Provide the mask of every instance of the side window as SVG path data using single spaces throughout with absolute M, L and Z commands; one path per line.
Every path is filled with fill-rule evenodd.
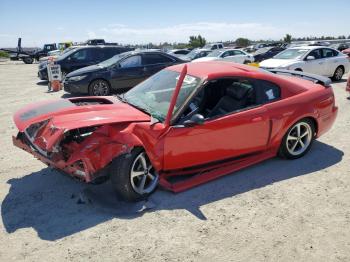
M 143 57 L 143 64 L 146 65 L 158 64 L 167 63 L 173 62 L 174 61 L 170 58 L 166 56 L 159 54 L 144 54 Z
M 318 59 L 322 58 L 321 49 L 317 49 L 312 51 L 306 56 L 313 56 L 316 58 L 314 59 Z
M 120 53 L 120 50 L 117 48 L 105 48 L 104 53 L 104 59 L 106 60 Z
M 213 50 L 218 49 L 217 45 L 213 45 L 211 49 Z
M 137 67 L 141 66 L 141 56 L 139 55 L 134 55 L 136 56 L 132 56 L 127 58 L 120 62 L 120 67 L 123 68 L 128 68 Z
M 97 49 L 90 49 L 91 55 L 92 60 L 100 62 L 104 60 L 106 60 L 105 57 L 105 52 L 106 50 L 99 48 L 95 48 Z
M 234 55 L 244 55 L 244 53 L 238 50 L 234 50 Z
M 85 61 L 89 60 L 89 49 L 83 49 L 78 51 L 73 54 L 72 54 L 71 58 L 75 61 Z
M 328 49 L 324 48 L 323 50 L 322 48 L 322 57 L 325 58 L 329 58 L 334 56 L 333 50 L 332 49 Z
M 263 104 L 275 101 L 279 99 L 280 99 L 281 94 L 280 91 L 280 87 L 275 84 L 268 81 L 262 80 L 257 80 L 256 95 L 256 103 L 259 104 Z
M 232 56 L 232 52 L 231 51 L 227 51 L 223 53 L 221 57 L 224 58 L 225 57 Z
M 248 79 L 224 78 L 221 79 L 211 80 L 192 98 L 188 106 L 184 111 L 184 113 L 181 118 L 181 121 L 184 121 L 194 114 L 201 114 L 204 118 L 209 119 L 220 117 L 232 113 L 248 109 L 256 105 L 255 85 L 253 81 Z

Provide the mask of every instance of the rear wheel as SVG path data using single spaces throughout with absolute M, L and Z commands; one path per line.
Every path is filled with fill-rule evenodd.
M 314 123 L 309 119 L 303 119 L 294 124 L 288 131 L 285 135 L 280 146 L 279 155 L 284 158 L 291 159 L 296 159 L 301 157 L 307 153 L 310 149 L 314 139 L 315 135 L 315 130 Z
M 90 84 L 89 89 L 89 95 L 94 96 L 106 96 L 110 94 L 110 87 L 108 82 L 104 80 L 100 79 L 96 80 L 95 80 Z
M 153 167 L 145 151 L 141 148 L 137 148 L 132 150 L 130 154 L 127 154 L 120 156 L 114 160 L 111 166 L 110 173 L 111 171 L 111 181 L 118 195 L 122 197 L 124 200 L 131 201 L 136 201 L 141 200 L 145 198 L 155 191 L 158 184 L 159 175 Z
M 30 57 L 24 57 L 23 60 L 24 63 L 27 64 L 32 64 L 34 61 L 34 59 Z
M 332 79 L 335 81 L 340 81 L 342 78 L 344 74 L 344 69 L 340 66 L 338 67 L 337 67 L 333 75 Z

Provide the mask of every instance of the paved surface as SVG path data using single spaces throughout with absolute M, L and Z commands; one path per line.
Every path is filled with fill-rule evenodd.
M 37 65 L 26 65 L 21 62 L 0 62 L 0 190 L 1 212 L 0 235 L 0 261 L 63 261 L 67 260 L 84 261 L 274 261 L 350 261 L 350 189 L 349 154 L 350 101 L 346 99 L 345 81 L 333 85 L 340 113 L 332 130 L 316 142 L 308 155 L 299 160 L 288 161 L 275 158 L 183 193 L 175 194 L 159 190 L 152 196 L 149 203 L 126 204 L 118 201 L 109 185 L 85 186 L 45 166 L 28 154 L 12 146 L 11 135 L 17 133 L 11 118 L 14 112 L 28 103 L 61 97 L 64 93 L 47 93 L 47 87 L 36 79 Z M 143 204 L 150 209 L 144 212 L 139 212 Z

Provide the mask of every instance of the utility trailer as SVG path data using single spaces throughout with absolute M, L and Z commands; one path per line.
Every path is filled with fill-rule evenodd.
M 56 44 L 45 44 L 43 48 L 43 49 L 31 51 L 24 51 L 21 46 L 21 38 L 18 39 L 18 44 L 16 50 L 4 49 L 0 49 L 0 51 L 4 51 L 10 54 L 10 59 L 13 60 L 21 60 L 26 64 L 32 64 L 35 60 L 39 61 L 40 58 L 46 56 L 49 51 L 52 51 L 57 49 L 57 48 Z

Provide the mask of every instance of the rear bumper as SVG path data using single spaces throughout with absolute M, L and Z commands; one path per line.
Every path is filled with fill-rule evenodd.
M 38 78 L 42 80 L 48 80 L 47 70 L 45 69 L 41 70 L 39 70 L 38 73 Z

